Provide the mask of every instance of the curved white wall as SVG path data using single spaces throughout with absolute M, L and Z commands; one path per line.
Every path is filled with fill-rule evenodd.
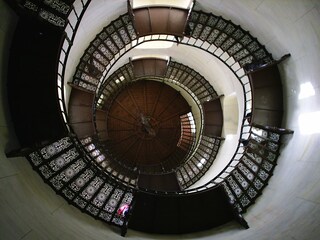
M 308 0 L 304 1 L 296 0 L 244 0 L 240 1 L 224 0 L 197 0 L 198 4 L 204 9 L 232 20 L 251 32 L 277 59 L 289 51 L 293 56 L 281 65 L 281 71 L 285 88 L 285 125 L 295 131 L 294 135 L 285 137 L 280 157 L 273 176 L 269 184 L 254 206 L 250 208 L 245 216 L 250 225 L 250 229 L 244 230 L 234 223 L 209 231 L 181 236 L 159 236 L 144 234 L 129 230 L 127 235 L 129 239 L 227 239 L 317 239 L 320 234 L 320 164 L 319 153 L 320 139 L 317 125 L 307 131 L 305 126 L 312 126 L 316 114 L 311 118 L 304 118 L 302 114 L 320 112 L 319 78 L 320 74 L 319 64 L 320 60 L 320 4 L 318 0 Z M 3 153 L 8 140 L 10 123 L 7 119 L 8 113 L 4 105 L 5 101 L 1 101 L 0 136 L 0 207 L 1 211 L 0 224 L 0 239 L 16 239 L 122 239 L 117 231 L 99 221 L 95 220 L 69 205 L 52 191 L 31 168 L 26 159 L 22 158 L 7 159 Z M 15 21 L 14 15 L 6 5 L 0 0 L 0 51 L 1 77 L 6 67 L 9 43 L 6 39 L 12 31 L 11 23 Z M 109 13 L 114 18 L 125 10 L 125 0 L 98 0 L 101 7 L 108 3 L 110 9 Z M 301 84 L 310 83 L 315 93 L 310 97 L 299 99 Z M 91 21 L 106 20 L 101 26 L 110 21 L 101 9 L 99 13 L 90 15 Z M 83 48 L 78 47 L 80 57 L 89 41 L 84 40 Z M 2 77 L 1 96 L 3 97 L 4 85 Z M 85 29 L 86 33 L 90 34 L 91 29 Z

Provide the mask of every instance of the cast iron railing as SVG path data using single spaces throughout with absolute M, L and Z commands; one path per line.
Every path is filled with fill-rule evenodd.
M 191 15 L 189 24 L 191 31 L 190 37 L 186 37 L 179 43 L 197 48 L 207 52 L 219 59 L 232 71 L 239 80 L 242 85 L 244 94 L 244 105 L 243 116 L 251 112 L 251 91 L 248 77 L 246 76 L 243 66 L 254 61 L 262 61 L 266 63 L 272 61 L 272 57 L 259 42 L 246 31 L 229 21 L 217 16 L 199 11 L 193 11 Z M 125 14 L 121 16 L 104 29 L 96 38 L 89 47 L 82 58 L 76 72 L 73 83 L 87 90 L 99 93 L 99 89 L 103 84 L 113 66 L 124 54 L 138 45 L 145 42 L 158 40 L 175 42 L 174 36 L 165 35 L 157 35 L 147 36 L 137 39 L 131 22 L 129 16 Z M 224 169 L 215 177 L 209 182 L 200 187 L 180 192 L 180 194 L 200 192 L 204 190 L 215 186 L 229 180 L 228 186 L 234 186 L 230 178 L 232 174 L 239 176 L 236 171 L 240 168 L 243 158 L 246 154 L 244 148 L 239 144 L 233 157 Z M 252 136 L 251 131 L 251 126 L 246 125 L 242 125 L 240 132 L 240 139 L 247 139 Z M 251 193 L 244 196 L 254 196 L 253 192 L 250 188 Z M 234 188 L 228 188 L 234 190 L 233 195 L 238 197 Z M 237 180 L 242 180 L 238 176 Z M 256 186 L 256 191 L 260 188 Z M 260 182 L 256 180 L 256 184 Z M 262 177 L 258 180 L 263 180 Z
M 190 37 L 186 37 L 179 43 L 201 49 L 211 54 L 221 60 L 235 75 L 239 80 L 242 85 L 244 93 L 245 104 L 243 112 L 243 117 L 251 111 L 251 91 L 248 77 L 245 74 L 243 67 L 246 64 L 256 60 L 271 61 L 272 57 L 260 43 L 247 32 L 232 23 L 214 15 L 201 12 L 192 12 L 189 25 L 192 31 Z M 128 15 L 122 15 L 108 26 L 99 34 L 86 51 L 79 64 L 73 83 L 90 91 L 99 92 L 100 87 L 102 87 L 108 73 L 121 56 L 136 46 L 145 42 L 160 40 L 175 42 L 174 36 L 165 35 L 158 35 L 146 36 L 138 39 L 133 28 Z M 233 168 L 242 156 L 242 149 L 238 146 L 237 150 L 233 158 L 225 169 L 229 172 L 227 168 Z M 250 127 L 242 126 L 240 133 L 240 138 L 247 139 L 250 131 Z M 225 175 L 222 171 L 214 180 L 214 185 L 220 182 L 224 179 Z M 213 184 L 210 181 L 209 185 Z
M 196 141 L 192 145 L 186 159 L 188 159 L 196 153 L 202 137 L 203 123 L 203 114 L 202 103 L 219 97 L 213 88 L 206 80 L 203 76 L 194 70 L 187 66 L 177 62 L 170 61 L 165 76 L 161 78 L 157 77 L 147 77 L 150 79 L 167 82 L 175 85 L 185 90 L 193 100 L 199 110 L 199 116 L 196 120 L 196 128 L 197 134 Z M 135 78 L 133 74 L 132 66 L 128 63 L 118 69 L 112 74 L 108 78 L 100 88 L 100 92 L 96 96 L 96 101 L 95 105 L 97 109 L 103 108 L 107 113 L 109 108 L 112 103 L 113 96 L 116 96 L 117 93 L 127 86 L 130 82 L 139 80 L 144 78 Z M 171 169 L 164 165 L 162 169 L 170 169 L 170 171 L 175 171 L 175 169 Z M 198 173 L 197 180 L 202 174 L 203 170 Z M 209 158 L 212 160 L 205 163 L 207 164 L 212 162 L 214 158 Z M 149 168 L 148 173 L 152 174 L 153 171 Z M 216 153 L 219 149 L 215 149 Z M 96 132 L 99 136 L 99 131 Z M 168 163 L 168 166 L 172 164 Z M 181 167 L 183 168 L 183 163 Z
M 194 195 L 216 187 L 221 184 L 228 194 L 231 202 L 238 208 L 239 212 L 244 212 L 262 192 L 273 172 L 278 157 L 282 132 L 277 129 L 264 126 L 250 125 L 245 116 L 251 112 L 251 104 L 252 95 L 248 78 L 245 73 L 243 67 L 247 64 L 256 61 L 268 63 L 273 59 L 262 45 L 246 31 L 228 21 L 214 15 L 197 11 L 192 11 L 189 25 L 191 30 L 190 37 L 186 37 L 179 43 L 197 48 L 204 51 L 221 60 L 235 75 L 243 86 L 244 98 L 243 120 L 240 132 L 241 140 L 233 157 L 225 168 L 209 182 L 199 187 L 177 192 L 163 192 L 146 189 L 137 189 L 135 177 L 126 179 L 128 176 L 106 171 L 98 164 L 101 156 L 91 144 L 93 139 L 79 139 L 71 134 L 32 151 L 27 157 L 34 168 L 48 185 L 49 185 L 70 204 L 96 218 L 118 226 L 126 226 L 126 219 L 116 211 L 126 204 L 132 204 L 135 191 L 145 191 L 152 194 L 177 196 L 185 194 Z M 98 93 L 118 59 L 139 44 L 150 41 L 162 40 L 175 42 L 174 36 L 160 35 L 147 36 L 137 39 L 128 15 L 122 15 L 103 30 L 92 43 L 82 58 L 76 72 L 73 83 L 94 93 Z M 67 21 L 57 71 L 58 93 L 62 116 L 68 127 L 68 119 L 64 96 L 64 81 L 65 69 L 76 33 L 82 17 L 90 1 L 76 1 L 68 13 L 75 19 Z M 199 147 L 203 155 L 197 156 L 197 161 L 187 162 L 188 168 L 185 168 L 186 178 L 181 174 L 181 184 L 187 186 L 200 169 L 197 165 L 208 152 L 213 152 L 220 142 L 204 137 Z
M 58 99 L 61 111 L 61 114 L 64 121 L 69 131 L 70 129 L 68 122 L 68 117 L 66 105 L 65 92 L 64 85 L 65 87 L 65 74 L 67 63 L 72 46 L 79 26 L 83 17 L 83 16 L 91 1 L 92 0 L 76 0 L 70 7 L 70 11 L 66 23 L 64 27 L 64 33 L 63 37 L 61 41 L 61 50 L 58 63 L 57 70 Z

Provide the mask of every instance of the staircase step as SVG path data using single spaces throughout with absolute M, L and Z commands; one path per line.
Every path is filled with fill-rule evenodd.
M 255 60 L 263 60 L 267 62 L 272 60 L 271 56 L 261 44 L 246 31 L 242 30 L 239 26 L 237 26 L 230 21 L 213 15 L 213 14 L 206 13 L 199 11 L 192 11 L 190 19 L 189 25 L 192 31 L 191 37 L 195 39 L 200 39 L 205 42 L 205 41 L 217 48 L 215 51 L 220 48 L 223 52 L 226 51 L 231 56 L 235 58 L 240 64 L 242 66 Z M 223 55 L 220 52 L 219 57 Z
M 56 192 L 67 200 L 67 202 L 96 218 L 99 218 L 113 225 L 122 226 L 126 220 L 123 216 L 118 215 L 117 211 L 122 205 L 126 204 L 130 205 L 133 200 L 134 194 L 133 190 L 116 184 L 104 173 L 98 170 L 96 166 L 81 157 L 82 155 L 69 137 L 65 137 L 54 142 L 30 154 L 28 158 L 32 164 L 36 171 L 38 171 L 43 178 Z M 82 140 L 82 144 L 87 144 L 88 149 L 92 141 L 91 137 Z
M 116 20 L 111 23 L 108 27 L 104 28 L 92 43 L 90 47 L 86 51 L 84 55 L 81 59 L 80 63 L 77 68 L 78 69 L 74 77 L 73 83 L 93 92 L 95 91 L 99 83 L 104 71 L 111 65 L 116 55 L 120 54 L 120 51 L 124 49 L 126 45 L 131 43 L 137 37 L 131 21 L 130 22 L 129 16 L 126 14 L 121 16 Z
M 266 187 L 276 165 L 276 161 L 279 154 L 280 140 L 280 134 L 254 127 L 248 139 L 244 154 L 230 175 L 223 184 L 231 202 L 233 202 L 240 212 L 244 212 L 249 206 L 253 204 L 257 197 L 261 195 L 264 187 Z
M 181 234 L 210 229 L 225 223 L 233 219 L 233 210 L 222 187 L 217 187 L 217 188 L 202 192 L 201 194 L 179 195 L 156 195 L 140 192 L 136 194 L 136 201 L 129 224 L 129 228 L 140 231 L 162 234 Z
M 48 1 L 43 1 L 43 2 L 35 0 L 29 0 L 24 2 L 23 7 L 27 10 L 29 10 L 32 14 L 36 16 L 40 19 L 44 20 L 53 25 L 62 28 L 66 26 L 68 16 L 73 7 L 72 3 L 68 4 L 62 1 L 60 1 L 58 5 L 56 2 Z

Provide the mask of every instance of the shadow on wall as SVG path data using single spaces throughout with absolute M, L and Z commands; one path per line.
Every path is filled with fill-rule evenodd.
M 1 108 L 1 112 L 0 116 L 3 116 L 0 120 L 1 127 L 5 127 L 9 129 L 6 132 L 7 135 L 1 136 L 8 141 L 4 145 L 5 151 L 11 150 L 17 147 L 19 144 L 16 137 L 11 119 L 10 114 L 8 103 L 7 85 L 8 77 L 8 63 L 11 45 L 12 40 L 18 19 L 18 17 L 10 7 L 3 0 L 1 4 L 0 27 L 0 40 L 1 44 L 0 51 L 0 84 Z

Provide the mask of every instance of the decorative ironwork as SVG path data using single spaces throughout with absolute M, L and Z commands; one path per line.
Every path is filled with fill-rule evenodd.
M 234 179 L 233 177 L 229 176 L 228 178 L 227 176 L 227 180 L 226 178 L 228 184 L 231 188 L 233 192 L 234 192 L 238 199 L 242 194 L 243 192 L 237 183 Z
M 70 6 L 63 2 L 64 1 L 58 0 L 44 0 L 43 2 L 47 5 L 61 13 L 66 15 L 67 14 L 68 14 L 70 10 Z
M 53 156 L 59 153 L 63 150 L 69 147 L 72 143 L 70 139 L 71 138 L 65 137 L 58 141 L 53 143 L 50 145 L 41 149 L 40 151 L 44 159 L 48 159 Z
M 43 161 L 43 160 L 38 152 L 34 152 L 30 154 L 29 153 L 29 157 L 34 166 L 36 166 L 40 165 Z
M 114 185 L 105 182 L 102 178 L 97 179 L 90 175 L 90 180 L 81 180 L 76 184 L 74 179 L 80 179 L 78 175 L 83 174 L 88 166 L 87 161 L 74 155 L 68 163 L 64 156 L 62 161 L 58 155 L 67 154 L 66 150 L 55 153 L 51 148 L 40 154 L 37 152 L 30 154 L 30 160 L 34 166 L 40 166 L 39 170 L 44 178 L 49 180 L 56 190 L 62 190 L 64 196 L 68 199 L 72 199 L 77 206 L 88 211 L 88 213 L 107 221 L 112 221 L 116 224 L 122 224 L 120 219 L 111 220 L 115 213 L 108 210 L 115 209 L 123 203 L 127 193 L 122 189 L 116 190 Z M 266 62 L 273 60 L 271 56 L 260 43 L 246 31 L 226 20 L 211 14 L 193 11 L 190 18 L 191 38 L 187 38 L 181 43 L 204 49 L 217 57 L 222 56 L 204 45 L 194 45 L 194 38 L 213 45 L 229 55 L 229 59 L 236 60 L 228 65 L 235 73 L 240 70 L 242 66 L 255 60 L 262 60 Z M 262 190 L 271 174 L 272 170 L 276 163 L 279 137 L 268 132 L 267 136 L 258 136 L 264 140 L 254 142 L 253 138 L 239 164 L 235 166 L 235 170 L 223 183 L 230 198 L 241 212 L 252 203 L 249 199 L 254 199 Z M 123 15 L 113 22 L 100 33 L 87 50 L 79 65 L 73 82 L 87 90 L 95 92 L 102 79 L 102 73 L 109 69 L 119 56 L 122 49 L 128 50 L 135 45 L 131 43 L 137 37 L 128 15 Z M 220 141 L 215 142 L 207 139 L 206 143 L 199 147 L 199 152 L 194 153 L 190 161 L 186 162 L 186 167 L 179 170 L 177 175 L 180 183 L 185 186 L 189 184 L 191 175 L 198 175 L 207 168 L 207 164 L 200 164 L 202 159 L 208 162 L 217 151 Z M 169 79 L 174 79 L 176 75 L 185 84 L 193 85 L 192 91 L 197 91 L 197 96 L 204 101 L 215 93 L 197 78 L 177 69 L 172 69 Z M 84 140 L 83 144 L 87 147 L 87 151 L 99 162 L 106 163 L 108 158 L 97 151 Z M 103 92 L 102 105 L 108 100 L 117 85 L 114 80 Z M 44 19 L 62 27 L 62 22 L 43 11 Z M 76 193 L 65 187 L 72 181 L 78 188 L 72 188 Z M 130 74 L 127 70 L 123 75 L 127 79 Z M 240 68 L 232 68 L 236 63 L 240 63 Z M 261 145 L 262 141 L 268 141 L 266 146 Z M 118 174 L 111 170 L 110 174 Z M 54 161 L 56 165 L 49 165 Z M 213 150 L 208 152 L 208 147 Z M 126 175 L 124 179 L 130 179 Z M 45 164 L 50 159 L 49 164 Z
M 28 9 L 33 11 L 36 12 L 37 12 L 39 8 L 38 5 L 32 2 L 27 0 L 26 2 L 25 0 L 24 7 L 28 8 Z
M 178 181 L 180 185 L 183 189 L 187 188 L 193 184 L 201 178 L 207 171 L 212 164 L 215 159 L 219 149 L 220 141 L 221 140 L 205 136 L 203 136 L 198 147 L 184 164 L 178 169 L 176 173 Z
M 238 171 L 239 170 L 234 170 L 232 173 L 235 178 L 236 179 L 239 184 L 240 182 L 240 184 L 245 191 L 247 189 L 249 185 L 248 183 L 242 176 Z
M 71 149 L 65 153 L 54 159 L 50 162 L 49 161 L 49 166 L 50 166 L 52 170 L 56 172 L 57 171 L 72 161 L 78 157 L 79 157 L 79 152 L 74 148 Z
M 118 208 L 124 204 L 130 205 L 133 200 L 133 193 L 132 189 L 121 188 L 121 189 L 110 183 L 112 179 L 104 177 L 105 173 L 98 171 L 94 163 L 82 158 L 82 154 L 69 137 L 65 137 L 49 145 L 44 147 L 39 151 L 32 152 L 29 156 L 30 161 L 44 179 L 61 195 L 69 202 L 91 215 L 98 217 L 112 224 L 122 226 L 125 220 L 115 214 Z M 87 149 L 94 151 L 95 147 L 93 146 L 91 137 L 82 139 L 81 143 L 86 145 Z
M 66 23 L 66 21 L 62 18 L 44 9 L 41 9 L 39 13 L 39 16 L 45 20 L 59 27 L 64 27 Z
M 53 187 L 58 190 L 62 188 L 64 185 L 66 183 L 75 176 L 76 176 L 76 174 L 86 167 L 86 164 L 84 160 L 83 159 L 79 159 L 72 164 L 66 169 L 51 179 L 50 180 L 51 184 L 52 182 Z

